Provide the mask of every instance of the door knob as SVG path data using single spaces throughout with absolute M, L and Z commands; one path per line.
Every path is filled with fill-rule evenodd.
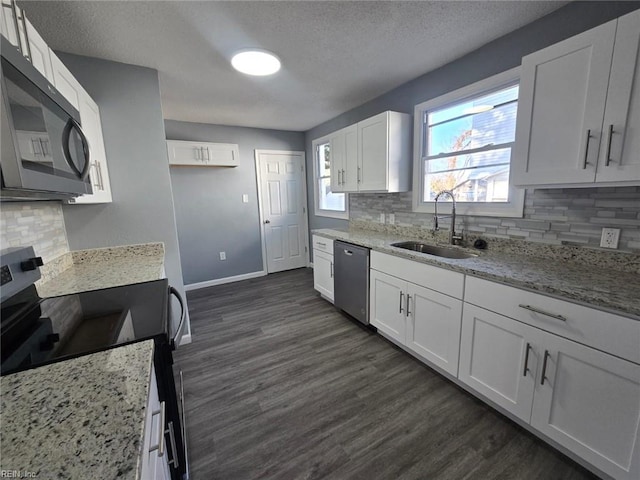
M 270 220 L 265 220 L 264 223 L 267 224 L 271 223 Z

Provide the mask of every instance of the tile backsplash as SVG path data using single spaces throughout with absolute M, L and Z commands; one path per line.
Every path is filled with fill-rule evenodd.
M 467 216 L 458 216 L 456 228 L 475 235 L 517 239 L 550 244 L 568 244 L 599 248 L 602 227 L 621 228 L 619 251 L 640 251 L 640 187 L 595 188 L 526 190 L 524 218 L 510 218 Z M 414 226 L 433 229 L 433 214 L 412 212 L 412 192 L 396 194 L 350 194 L 350 220 L 380 222 L 380 213 L 395 214 L 395 223 L 401 226 Z M 445 228 L 449 227 L 450 219 L 443 219 L 441 223 Z
M 37 255 L 42 256 L 45 263 L 69 251 L 61 202 L 4 202 L 0 204 L 0 249 L 32 245 Z

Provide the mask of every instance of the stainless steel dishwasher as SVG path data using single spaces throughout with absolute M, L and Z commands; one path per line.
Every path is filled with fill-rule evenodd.
M 334 244 L 334 305 L 366 325 L 369 323 L 369 249 L 342 241 L 336 240 Z

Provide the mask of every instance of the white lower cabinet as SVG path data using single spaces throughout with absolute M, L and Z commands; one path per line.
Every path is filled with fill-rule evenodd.
M 165 404 L 159 400 L 155 369 L 152 368 L 151 380 L 149 390 L 149 396 L 145 423 L 144 442 L 142 452 L 140 478 L 142 480 L 168 480 L 171 478 L 167 458 L 165 439 L 164 423 L 165 419 Z
M 531 421 L 533 427 L 615 478 L 628 480 L 640 478 L 640 366 L 554 335 L 544 333 L 544 342 L 540 345 L 542 371 L 536 384 Z
M 640 478 L 640 365 L 616 357 L 465 302 L 462 326 L 459 379 L 470 387 L 604 472 L 616 479 L 630 480 Z
M 314 249 L 313 254 L 313 263 L 314 289 L 321 293 L 325 297 L 333 302 L 334 298 L 334 270 L 333 255 Z
M 370 269 L 370 293 L 371 323 L 387 336 L 422 358 L 439 367 L 454 376 L 457 376 L 462 303 L 460 300 L 373 269 Z
M 536 335 L 536 329 L 511 319 L 469 304 L 465 302 L 463 311 L 459 374 L 457 378 L 514 415 L 526 422 L 530 421 L 539 352 L 532 348 Z

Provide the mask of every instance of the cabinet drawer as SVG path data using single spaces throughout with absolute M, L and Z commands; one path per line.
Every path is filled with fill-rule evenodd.
M 520 321 L 544 330 L 640 364 L 640 321 L 613 314 L 544 295 L 473 277 L 467 275 L 464 301 Z
M 430 289 L 456 298 L 461 299 L 463 294 L 464 280 L 464 275 L 460 273 L 414 261 L 374 251 L 371 254 L 370 266 L 374 269 Z
M 317 235 L 313 235 L 313 242 L 312 249 L 317 250 L 333 255 L 333 240 L 323 237 Z

